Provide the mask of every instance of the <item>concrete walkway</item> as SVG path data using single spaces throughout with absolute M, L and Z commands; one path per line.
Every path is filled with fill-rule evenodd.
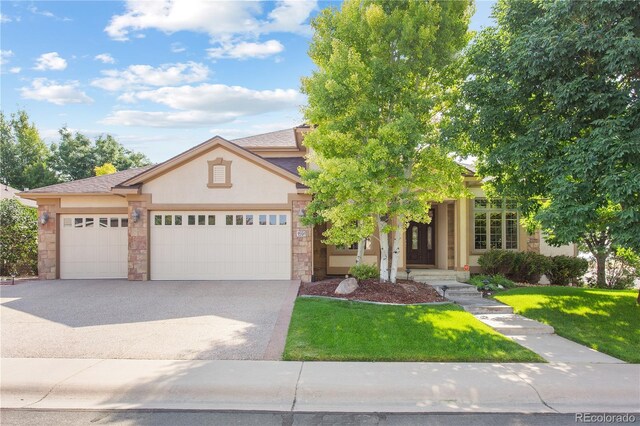
M 280 412 L 387 412 L 391 413 L 504 412 L 515 413 L 640 412 L 640 365 L 624 364 L 571 364 L 561 363 L 539 364 L 435 363 L 360 363 L 186 360 L 19 359 L 1 359 L 1 408 L 40 409 L 108 409 L 253 410 Z
M 594 350 L 556 335 L 553 327 L 513 313 L 513 308 L 495 300 L 483 298 L 475 286 L 454 281 L 452 282 L 436 282 L 432 284 L 440 294 L 444 294 L 446 298 L 458 304 L 482 322 L 541 356 L 549 362 L 566 363 L 625 363 L 618 359 Z

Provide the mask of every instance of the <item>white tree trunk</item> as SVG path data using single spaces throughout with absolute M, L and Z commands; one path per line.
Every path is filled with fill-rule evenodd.
M 380 245 L 380 280 L 384 282 L 389 281 L 389 245 L 388 232 L 384 232 L 384 228 L 386 227 L 387 223 L 378 216 L 377 221 L 379 235 Z
M 391 283 L 396 284 L 397 280 L 397 276 L 398 268 L 400 253 L 400 246 L 402 237 L 402 233 L 404 229 L 404 220 L 400 217 L 398 217 L 393 239 L 392 252 L 391 262 L 390 279 Z
M 361 265 L 364 254 L 366 242 L 366 239 L 363 238 L 358 242 L 356 260 L 356 265 Z

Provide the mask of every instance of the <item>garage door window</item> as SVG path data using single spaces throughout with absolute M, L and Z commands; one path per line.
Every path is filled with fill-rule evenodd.
M 245 216 L 245 224 L 248 225 L 253 225 L 253 215 L 249 215 L 251 214 Z
M 279 224 L 282 225 L 286 225 L 287 223 L 287 216 L 285 215 L 280 215 L 279 218 Z
M 83 219 L 81 218 L 74 218 L 74 226 L 75 228 L 79 228 L 83 227 Z
M 243 220 L 244 216 L 242 215 L 236 215 L 236 225 L 243 225 Z
M 85 227 L 93 227 L 94 223 L 94 219 L 92 218 L 85 218 Z
M 105 227 L 105 229 L 108 225 L 108 219 L 106 218 L 100 218 L 99 221 L 99 226 L 101 227 Z
M 179 226 L 182 225 L 182 215 L 175 215 L 174 220 L 175 225 Z
M 117 218 L 111 218 L 110 221 L 110 227 L 115 228 L 113 227 L 118 227 L 119 221 L 119 219 Z
M 266 215 L 259 215 L 259 225 L 266 225 L 267 223 Z
M 208 225 L 212 226 L 215 225 L 215 215 L 208 215 Z
M 198 225 L 200 225 L 204 226 L 205 224 L 205 220 L 206 216 L 204 215 L 198 215 Z
M 121 221 L 121 227 L 125 227 L 124 228 L 128 227 L 128 218 L 122 218 Z
M 269 215 L 269 225 L 276 225 L 276 220 L 277 216 L 275 215 Z
M 226 215 L 225 221 L 226 225 L 233 225 L 233 215 Z

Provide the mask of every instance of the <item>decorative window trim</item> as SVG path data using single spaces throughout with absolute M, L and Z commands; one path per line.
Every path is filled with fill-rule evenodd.
M 220 157 L 213 160 L 207 161 L 208 167 L 208 181 L 207 188 L 228 188 L 232 187 L 231 178 L 231 160 L 225 160 Z M 225 166 L 225 183 L 219 183 L 221 182 L 215 183 L 214 181 L 214 166 Z
M 513 251 L 519 251 L 521 248 L 520 233 L 520 213 L 516 206 L 508 205 L 511 201 L 505 198 L 500 198 L 491 200 L 485 197 L 477 197 L 469 201 L 471 206 L 470 213 L 470 242 L 472 254 L 481 254 L 493 249 L 497 249 Z M 476 230 L 475 223 L 476 213 L 485 215 L 485 223 L 486 249 L 476 248 Z M 502 242 L 501 247 L 494 247 L 491 238 L 491 214 L 500 214 L 501 230 L 501 236 Z M 515 237 L 516 248 L 507 248 L 507 214 L 515 212 L 516 233 Z M 485 200 L 485 206 L 480 207 L 475 205 L 475 199 L 480 200 Z M 497 201 L 501 202 L 500 206 L 491 205 Z

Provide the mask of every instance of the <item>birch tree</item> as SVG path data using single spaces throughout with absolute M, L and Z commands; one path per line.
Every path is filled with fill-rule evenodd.
M 332 225 L 325 234 L 328 243 L 349 240 L 355 242 L 377 231 L 380 244 L 380 280 L 396 282 L 402 235 L 410 221 L 427 222 L 431 203 L 461 196 L 464 192 L 461 171 L 440 135 L 440 118 L 447 110 L 451 93 L 458 81 L 459 74 L 455 64 L 457 55 L 469 40 L 468 23 L 473 10 L 471 1 L 416 1 L 346 0 L 340 9 L 324 9 L 313 21 L 314 34 L 309 53 L 317 68 L 312 75 L 302 80 L 302 88 L 309 101 L 304 111 L 307 121 L 317 127 L 304 140 L 320 170 L 303 171 L 302 177 L 315 198 L 308 211 L 309 220 L 326 220 Z

